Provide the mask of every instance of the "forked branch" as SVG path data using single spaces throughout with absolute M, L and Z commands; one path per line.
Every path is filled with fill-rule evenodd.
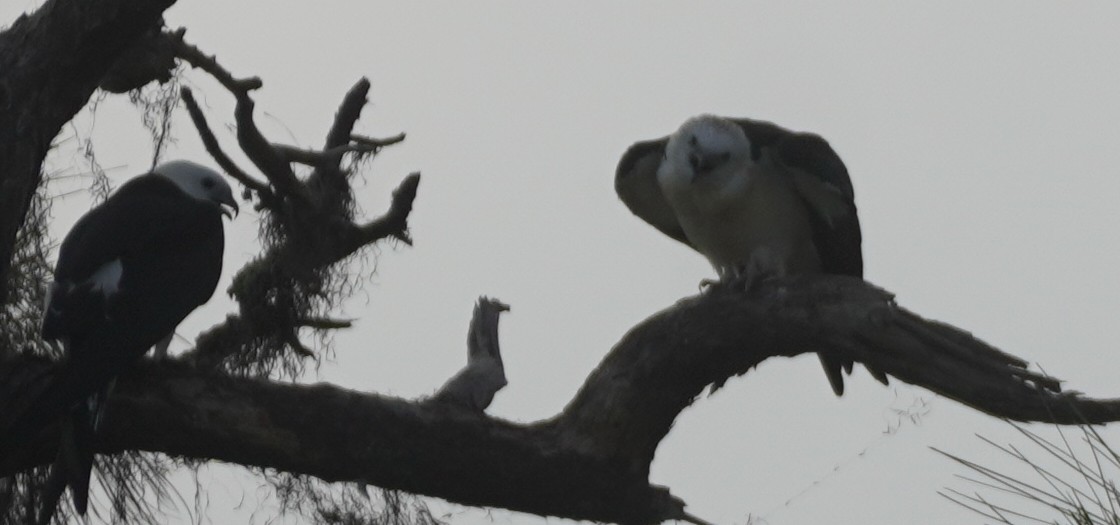
M 272 364 L 282 360 L 290 366 L 314 355 L 299 339 L 300 320 L 322 314 L 315 305 L 327 303 L 335 266 L 372 244 L 389 237 L 411 244 L 407 222 L 419 182 L 419 173 L 408 175 L 394 193 L 390 209 L 381 217 L 362 224 L 354 218 L 354 198 L 349 179 L 352 167 L 343 164 L 348 155 L 357 158 L 376 154 L 382 148 L 403 141 L 403 134 L 385 139 L 371 139 L 352 132 L 367 101 L 370 83 L 362 78 L 344 97 L 321 150 L 274 143 L 265 138 L 254 121 L 255 104 L 250 93 L 263 85 L 258 78 L 238 79 L 218 63 L 216 58 L 183 41 L 183 32 L 163 33 L 174 45 L 178 58 L 210 74 L 234 96 L 238 144 L 264 177 L 264 181 L 253 177 L 236 165 L 221 147 L 189 88 L 182 89 L 183 100 L 208 151 L 218 163 L 258 199 L 257 209 L 265 215 L 264 254 L 237 273 L 230 291 L 240 305 L 239 312 L 203 334 L 188 358 L 197 365 L 262 375 L 272 371 Z M 294 163 L 314 168 L 302 181 L 293 168 Z

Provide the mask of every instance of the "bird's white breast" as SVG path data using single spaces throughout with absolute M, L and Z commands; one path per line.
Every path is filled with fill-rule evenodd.
M 693 182 L 683 183 L 680 175 L 669 170 L 658 174 L 664 190 L 689 241 L 703 254 L 721 274 L 726 270 L 748 265 L 753 257 L 764 256 L 769 269 L 779 274 L 794 273 L 809 273 L 819 271 L 820 261 L 812 242 L 812 233 L 807 211 L 788 181 L 771 163 L 749 165 L 733 172 L 709 174 Z

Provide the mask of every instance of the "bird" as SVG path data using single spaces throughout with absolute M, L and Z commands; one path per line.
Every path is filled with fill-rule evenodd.
M 509 306 L 495 299 L 481 297 L 476 304 L 468 332 L 468 364 L 445 383 L 433 398 L 435 402 L 467 409 L 472 412 L 481 413 L 490 405 L 496 392 L 507 385 L 498 339 L 498 320 L 501 313 L 510 310 Z
M 103 411 L 112 382 L 156 344 L 168 340 L 182 319 L 211 298 L 221 275 L 224 246 L 224 217 L 234 218 L 240 209 L 229 185 L 217 171 L 189 161 L 179 160 L 160 164 L 147 173 L 132 178 L 100 204 L 83 215 L 64 238 L 48 291 L 40 335 L 44 340 L 60 342 L 65 355 L 47 382 L 4 427 L 0 436 L 0 454 L 9 455 L 55 421 L 61 420 L 62 436 L 47 491 L 54 498 L 45 498 L 39 522 L 47 523 L 66 484 L 70 486 L 76 511 L 84 516 L 88 503 L 88 485 L 93 462 L 93 442 L 104 416 Z
M 862 239 L 852 183 L 845 165 L 826 140 L 815 134 L 791 131 L 769 122 L 742 118 L 734 119 L 705 114 L 688 119 L 671 136 L 634 143 L 621 157 L 615 175 L 615 192 L 631 212 L 666 235 L 698 251 L 710 261 L 721 281 L 744 281 L 747 286 L 761 278 L 809 274 L 833 274 L 863 277 Z M 852 361 L 833 354 L 818 353 L 833 392 L 839 397 L 844 391 L 843 372 L 851 373 Z M 884 382 L 887 377 L 873 370 L 874 377 Z

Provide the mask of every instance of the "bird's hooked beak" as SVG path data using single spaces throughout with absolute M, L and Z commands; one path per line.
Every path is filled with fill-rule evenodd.
M 693 179 L 694 181 L 702 175 L 709 173 L 730 159 L 730 152 L 713 153 L 700 151 L 695 149 L 689 153 L 688 158 L 689 163 L 693 170 Z
M 227 198 L 222 200 L 219 205 L 221 213 L 232 220 L 239 214 L 239 207 L 235 199 L 231 195 Z

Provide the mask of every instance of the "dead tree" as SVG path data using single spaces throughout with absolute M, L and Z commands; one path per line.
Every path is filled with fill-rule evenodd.
M 143 363 L 119 382 L 101 443 L 102 454 L 142 450 L 199 460 L 216 460 L 314 476 L 327 481 L 353 481 L 433 496 L 468 505 L 501 507 L 540 515 L 629 524 L 693 518 L 668 488 L 651 485 L 647 477 L 654 453 L 675 419 L 706 388 L 717 387 L 770 357 L 825 351 L 859 362 L 899 380 L 924 387 L 996 417 L 1067 424 L 1102 423 L 1120 419 L 1120 400 L 1092 400 L 1060 390 L 1058 380 L 1027 370 L 1025 362 L 951 326 L 923 319 L 899 306 L 889 293 L 858 279 L 834 275 L 768 281 L 747 292 L 718 287 L 669 307 L 632 328 L 595 368 L 567 406 L 553 418 L 533 423 L 513 423 L 442 403 L 419 402 L 348 390 L 325 384 L 291 384 L 262 379 L 268 371 L 295 369 L 315 353 L 299 340 L 300 329 L 330 330 L 346 327 L 348 321 L 329 318 L 325 305 L 339 293 L 331 271 L 372 243 L 390 238 L 409 243 L 407 223 L 420 175 L 405 176 L 384 216 L 367 222 L 357 219 L 347 164 L 405 138 L 374 139 L 353 134 L 370 85 L 362 79 L 345 95 L 321 149 L 301 149 L 268 141 L 255 126 L 252 92 L 263 84 L 258 78 L 239 79 L 183 39 L 181 30 L 155 37 L 175 58 L 213 75 L 236 99 L 237 141 L 260 176 L 236 165 L 223 150 L 189 91 L 182 98 L 211 155 L 246 191 L 266 217 L 263 254 L 240 270 L 231 288 L 239 310 L 203 334 L 185 358 L 169 363 Z M 53 1 L 0 36 L 0 239 L 0 278 L 9 264 L 10 234 L 22 222 L 22 205 L 40 182 L 40 168 L 50 140 L 81 106 L 130 42 L 150 33 L 164 6 L 137 0 L 100 0 L 83 3 Z M 0 392 L 7 398 L 51 367 L 51 361 L 0 348 Z M 34 446 L 0 464 L 0 477 L 47 463 L 53 458 L 57 429 L 48 429 Z M 36 67 L 13 59 L 34 51 L 72 55 L 43 57 L 44 63 L 73 68 L 71 76 L 34 74 Z M 113 86 L 132 85 L 136 77 L 115 73 Z M 17 136 L 32 137 L 25 148 L 13 142 Z

